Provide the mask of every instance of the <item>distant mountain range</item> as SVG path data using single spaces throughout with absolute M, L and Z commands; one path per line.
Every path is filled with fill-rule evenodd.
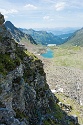
M 77 30 L 81 28 L 77 27 L 61 27 L 63 28 L 59 27 L 54 27 L 56 28 L 39 28 L 34 30 L 39 31 L 47 31 L 49 34 L 50 32 L 57 36 L 64 34 L 68 34 L 73 33 Z
M 63 39 L 59 37 L 54 35 L 54 34 L 46 32 L 47 31 L 36 31 L 32 29 L 24 29 L 15 27 L 10 21 L 6 21 L 5 24 L 6 28 L 11 32 L 13 38 L 18 42 L 25 40 L 27 42 L 33 43 L 36 44 L 40 44 L 44 45 L 53 44 L 59 45 L 65 42 L 64 41 Z
M 53 44 L 60 45 L 62 44 L 66 46 L 71 46 L 69 45 L 73 46 L 71 45 L 76 46 L 83 46 L 83 28 L 80 29 L 73 33 L 63 34 L 57 36 L 51 33 L 52 32 L 40 31 L 36 31 L 32 29 L 28 29 L 16 28 L 10 21 L 6 21 L 5 24 L 6 28 L 11 32 L 13 38 L 18 42 L 22 41 L 21 42 L 25 41 L 29 43 L 36 44 L 40 44 L 44 45 Z
M 71 37 L 69 37 L 63 45 L 69 46 L 73 46 L 71 45 L 76 46 L 83 46 L 83 28 L 79 29 L 81 30 L 78 30 L 74 33 L 73 34 Z
M 63 39 L 59 37 L 54 35 L 54 34 L 46 32 L 47 31 L 36 31 L 32 29 L 25 29 L 19 28 L 21 31 L 32 36 L 33 38 L 37 43 L 38 44 L 46 45 L 50 44 L 54 44 L 59 45 L 65 42 L 64 41 Z
M 12 37 L 13 37 L 15 41 L 19 42 L 25 40 L 27 42 L 29 42 L 33 44 L 37 44 L 32 37 L 28 34 L 26 34 L 22 32 L 17 28 L 9 21 L 6 21 L 5 23 L 5 27 L 9 30 L 12 35 Z

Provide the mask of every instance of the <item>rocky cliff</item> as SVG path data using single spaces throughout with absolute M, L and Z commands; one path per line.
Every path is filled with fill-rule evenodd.
M 69 125 L 73 124 L 72 125 L 78 124 L 76 120 L 69 116 L 63 111 L 60 108 L 57 103 L 58 100 L 56 98 L 51 92 L 47 83 L 46 82 L 46 77 L 43 69 L 43 65 L 41 61 L 35 56 L 27 51 L 24 46 L 17 44 L 12 38 L 11 34 L 6 29 L 4 25 L 4 18 L 2 14 L 0 14 L 0 125 Z

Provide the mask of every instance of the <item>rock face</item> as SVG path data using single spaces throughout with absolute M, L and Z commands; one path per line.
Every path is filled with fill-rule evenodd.
M 0 12 L 0 25 L 1 25 L 5 22 L 4 17 Z
M 32 54 L 29 53 L 23 46 L 19 45 L 13 40 L 11 35 L 10 34 L 6 29 L 3 24 L 4 22 L 3 15 L 0 14 L 0 24 L 2 24 L 0 27 L 0 125 L 48 125 L 46 124 L 53 125 L 72 125 L 70 124 L 75 125 L 75 122 L 71 120 L 71 118 L 64 112 L 60 109 L 56 102 L 58 102 L 57 101 L 56 97 L 52 94 L 46 82 L 46 77 L 43 69 L 43 65 L 41 61 L 42 60 L 40 60 Z M 3 18 L 3 22 L 2 20 Z M 59 116 L 60 114 L 60 118 Z

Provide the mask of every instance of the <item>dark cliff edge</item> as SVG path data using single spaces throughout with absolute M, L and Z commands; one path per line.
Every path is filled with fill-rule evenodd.
M 48 84 L 46 82 L 46 76 L 43 69 L 43 65 L 41 61 L 35 56 L 27 51 L 24 46 L 20 45 L 13 40 L 11 34 L 6 29 L 4 25 L 4 18 L 2 14 L 0 14 L 0 125 L 78 125 L 78 120 L 72 116 L 68 116 L 64 111 L 63 112 L 57 103 L 58 101 L 56 97 L 54 96 L 49 88 Z

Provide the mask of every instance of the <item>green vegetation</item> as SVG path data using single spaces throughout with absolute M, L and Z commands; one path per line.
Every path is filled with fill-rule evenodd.
M 63 40 L 57 36 L 54 35 L 54 34 L 46 32 L 47 31 L 36 31 L 32 29 L 26 30 L 28 29 L 20 29 L 21 31 L 27 34 L 30 34 L 37 43 L 38 44 L 46 45 L 51 43 L 50 42 L 52 43 L 50 44 L 59 44 L 63 43 Z
M 59 125 L 55 123 L 54 124 L 53 120 L 49 119 L 48 120 L 44 120 L 44 125 Z
M 53 48 L 54 52 L 54 58 L 53 58 L 55 65 L 60 66 L 72 67 L 76 68 L 83 69 L 83 57 L 82 52 L 83 54 L 83 48 L 81 47 L 76 46 L 72 46 L 70 47 L 57 47 Z
M 55 116 L 58 120 L 62 120 L 63 119 L 65 115 L 63 111 L 61 109 L 58 104 L 55 105 L 55 109 L 56 113 Z
M 10 56 L 11 55 L 5 54 L 0 54 L 0 73 L 4 75 L 5 75 L 12 70 L 14 70 L 19 64 L 20 66 L 20 60 L 17 56 L 15 59 L 11 59 Z
M 0 36 L 0 40 L 2 40 L 2 36 Z
M 0 85 L 0 95 L 2 92 L 2 87 Z
M 54 113 L 55 114 L 53 114 L 56 119 L 57 120 L 49 118 L 45 120 L 44 121 L 44 125 L 60 125 L 64 124 L 64 120 L 65 120 L 66 124 L 71 125 L 75 125 L 71 120 L 67 119 L 65 119 L 65 116 L 68 114 L 64 113 L 66 112 L 62 110 L 58 104 L 54 104 L 52 107 L 52 109 Z M 51 112 L 50 111 L 50 113 L 51 113 Z
M 71 38 L 69 38 L 67 42 L 62 45 L 65 46 L 79 46 L 83 47 L 83 28 L 75 32 Z
M 29 59 L 33 62 L 39 59 L 37 57 L 26 50 L 21 49 L 23 48 L 17 47 L 16 48 L 15 55 L 15 59 L 13 59 L 9 56 L 11 55 L 7 53 L 3 54 L 0 53 L 0 74 L 5 75 L 3 76 L 7 75 L 7 73 L 13 70 L 23 62 L 24 57 L 26 57 L 31 58 Z M 17 46 L 18 46 L 17 42 L 16 45 Z
M 33 61 L 39 60 L 34 54 L 29 52 L 30 51 L 24 51 L 27 56 L 31 57 Z
M 17 110 L 15 109 L 16 114 L 16 118 L 22 118 L 20 119 L 26 118 L 28 121 L 28 116 L 24 114 L 26 113 L 22 112 L 18 109 Z
M 82 114 L 83 106 L 80 106 L 75 100 L 71 99 L 63 94 L 61 93 L 56 93 L 56 96 L 60 101 L 61 102 L 66 105 L 68 105 L 72 106 L 72 110 L 67 114 L 70 115 L 75 115 L 79 118 L 78 119 L 79 124 L 83 124 L 83 119 L 82 118 L 83 112 Z M 62 110 L 63 110 L 63 109 L 62 108 Z

